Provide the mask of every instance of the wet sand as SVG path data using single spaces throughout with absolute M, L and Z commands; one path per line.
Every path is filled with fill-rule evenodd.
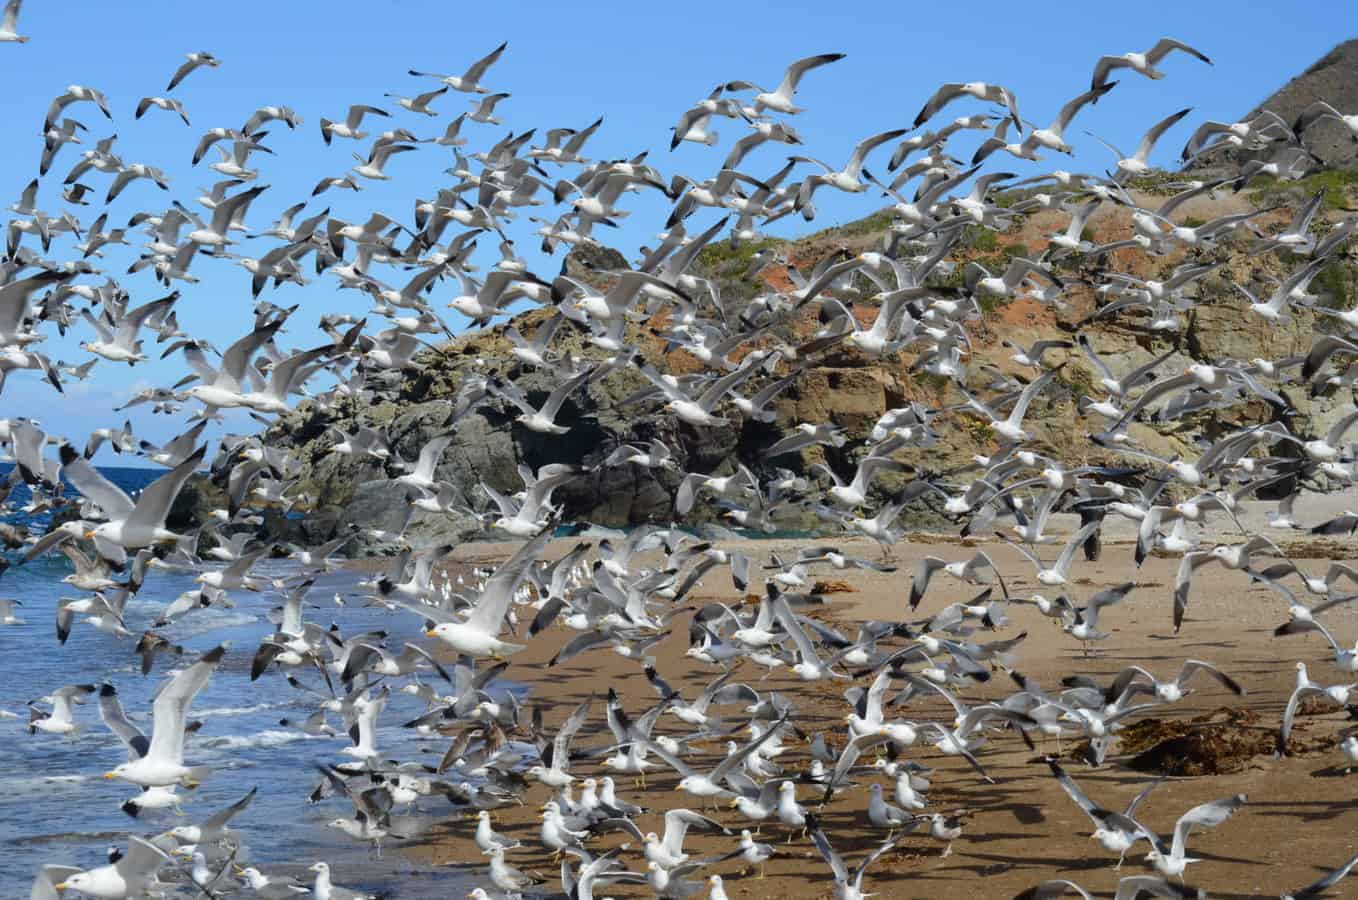
M 1087 674 L 1105 682 L 1125 665 L 1138 664 L 1168 679 L 1186 656 L 1209 661 L 1238 680 L 1249 693 L 1238 698 L 1207 678 L 1192 683 L 1195 692 L 1182 701 L 1131 718 L 1185 721 L 1226 709 L 1240 711 L 1237 734 L 1269 748 L 1295 680 L 1295 662 L 1304 661 L 1321 684 L 1348 683 L 1321 636 L 1272 637 L 1287 610 L 1276 594 L 1214 564 L 1198 570 L 1183 630 L 1173 634 L 1170 597 L 1179 559 L 1153 557 L 1135 571 L 1126 527 L 1112 526 L 1098 563 L 1077 562 L 1069 590 L 1078 602 L 1107 585 L 1134 579 L 1140 586 L 1121 604 L 1105 610 L 1099 626 L 1113 635 L 1086 658 L 1078 643 L 1028 605 L 1007 606 L 1011 622 L 992 637 L 1026 634 L 1014 668 L 1053 693 L 1064 675 Z M 1114 858 L 1090 839 L 1091 824 L 1054 781 L 1040 757 L 1057 749 L 1051 741 L 1032 752 L 1014 734 L 994 732 L 978 757 L 996 783 L 986 785 L 966 763 L 920 742 L 901 756 L 936 769 L 928 811 L 964 815 L 964 833 L 945 858 L 942 844 L 922 832 L 907 836 L 869 871 L 864 888 L 890 898 L 955 896 L 965 889 L 987 897 L 1010 897 L 1048 878 L 1070 879 L 1095 892 L 1111 893 L 1121 875 L 1151 872 L 1142 842 L 1117 873 Z M 1305 886 L 1358 851 L 1358 799 L 1332 735 L 1348 723 L 1343 709 L 1317 706 L 1318 713 L 1299 717 L 1292 744 L 1305 751 L 1279 760 L 1268 751 L 1246 759 L 1238 773 L 1166 778 L 1141 808 L 1140 819 L 1167 839 L 1178 816 L 1197 803 L 1245 792 L 1250 803 L 1223 826 L 1190 836 L 1188 854 L 1204 860 L 1189 867 L 1187 880 L 1217 897 L 1271 895 Z M 606 649 L 591 650 L 555 668 L 546 664 L 572 633 L 558 623 L 514 657 L 506 676 L 530 687 L 530 702 L 542 704 L 549 734 L 585 696 L 598 699 L 574 749 L 606 746 L 613 740 L 604 722 L 604 696 L 613 686 L 629 712 L 637 713 L 659 699 L 636 665 Z M 815 571 L 812 576 L 850 588 L 830 595 L 822 614 L 852 638 L 859 620 L 919 620 L 951 602 L 972 598 L 979 590 L 939 574 L 917 612 L 906 609 L 911 571 L 924 555 L 960 560 L 973 552 L 955 540 L 916 539 L 893 548 L 894 573 Z M 820 898 L 831 894 L 831 875 L 807 837 L 789 833 L 771 818 L 761 838 L 780 847 L 762 880 L 732 860 L 703 871 L 721 873 L 730 896 Z M 776 690 L 795 700 L 798 726 L 810 736 L 822 731 L 836 750 L 846 739 L 844 690 L 855 682 L 838 680 L 807 684 L 785 670 L 770 674 L 743 661 L 736 676 L 762 692 Z M 891 781 L 866 770 L 819 812 L 832 842 L 852 867 L 885 836 L 866 819 L 867 785 L 879 780 L 890 799 Z M 526 848 L 510 853 L 512 864 L 546 878 L 542 890 L 560 891 L 559 869 L 538 839 L 538 808 L 551 793 L 535 783 L 522 805 L 494 813 L 495 828 L 524 841 Z M 1119 810 L 1155 776 L 1128 767 L 1132 755 L 1117 746 L 1101 768 L 1066 759 L 1066 768 L 1094 801 Z M 722 671 L 684 656 L 690 612 L 675 618 L 669 636 L 652 650 L 659 672 L 689 700 Z M 463 866 L 484 885 L 485 862 L 471 841 L 474 817 L 444 827 L 408 851 L 417 861 Z M 617 778 L 621 798 L 654 809 L 636 820 L 642 831 L 664 831 L 659 813 L 679 805 L 701 810 L 701 800 L 672 790 L 678 776 L 660 764 L 643 790 Z M 1302 541 L 1298 532 L 1273 532 L 1301 567 L 1318 575 L 1332 558 L 1351 558 L 1351 543 Z M 983 541 L 1016 597 L 1034 592 L 1033 567 L 1003 543 Z M 919 697 L 888 715 L 920 721 L 951 721 L 954 711 L 939 697 Z M 713 571 L 685 604 L 738 600 L 726 572 Z M 967 703 L 1001 699 L 1017 689 L 1004 672 L 960 693 Z M 1336 639 L 1351 646 L 1358 633 L 1358 610 L 1341 606 L 1324 615 Z M 695 859 L 733 848 L 735 839 L 691 833 L 684 848 Z M 458 548 L 454 565 L 501 559 L 513 545 L 475 544 Z M 807 541 L 747 541 L 742 548 L 762 564 L 770 551 L 793 550 Z M 777 761 L 789 774 L 808 768 L 807 745 L 793 742 Z M 600 896 L 652 896 L 647 886 L 616 884 Z M 737 832 L 749 823 L 725 805 L 713 816 Z M 869 541 L 845 540 L 840 547 L 876 559 L 880 550 Z M 667 713 L 656 730 L 676 736 L 692 730 Z M 724 743 L 698 745 L 709 768 L 724 756 Z M 576 778 L 606 774 L 590 759 L 571 765 Z M 815 810 L 821 791 L 807 784 L 798 791 L 799 801 Z M 606 850 L 626 838 L 608 833 L 589 842 L 591 850 Z M 636 841 L 623 857 L 633 871 L 645 869 Z M 743 721 L 740 707 L 717 710 L 735 725 Z M 552 550 L 563 554 L 575 541 L 557 541 Z M 1352 895 L 1341 883 L 1334 896 Z

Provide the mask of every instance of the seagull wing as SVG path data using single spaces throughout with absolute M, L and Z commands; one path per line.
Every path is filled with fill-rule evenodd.
M 69 444 L 63 444 L 59 452 L 62 465 L 61 474 L 84 496 L 99 507 L 106 517 L 114 521 L 126 520 L 134 513 L 135 504 L 127 494 L 103 476 Z
M 913 127 L 918 127 L 934 115 L 951 101 L 964 93 L 962 83 L 944 83 L 926 103 L 914 120 Z
M 214 833 L 218 832 L 233 818 L 249 806 L 255 798 L 258 788 L 251 789 L 243 798 L 211 816 L 201 825 L 202 831 Z
M 465 72 L 462 80 L 477 84 L 485 73 L 501 56 L 507 47 L 507 40 L 484 57 L 472 64 Z
M 861 884 L 867 869 L 880 857 L 894 847 L 903 835 L 888 840 L 879 846 L 862 861 L 854 871 L 852 883 L 855 889 L 861 889 Z
M 776 736 L 780 726 L 787 720 L 786 712 L 777 722 L 771 723 L 760 736 L 724 759 L 711 773 L 708 779 L 717 785 L 725 778 L 726 774 L 732 771 L 761 746 Z
M 570 744 L 587 719 L 590 707 L 593 701 L 593 697 L 589 697 L 575 708 L 560 727 L 553 740 L 551 765 L 563 771 L 567 770 L 569 765 L 569 750 Z
M 1358 855 L 1355 855 L 1340 866 L 1312 884 L 1284 896 L 1288 897 L 1292 900 L 1308 900 L 1319 895 L 1347 876 L 1352 868 L 1358 864 Z
M 206 446 L 203 446 L 175 467 L 144 489 L 137 499 L 134 510 L 127 518 L 127 525 L 135 527 L 163 527 L 172 506 L 185 483 L 201 464 L 206 454 Z
M 1223 823 L 1247 802 L 1247 796 L 1242 793 L 1194 807 L 1180 817 L 1175 826 L 1171 854 L 1175 857 L 1182 857 L 1185 850 L 1185 842 L 1190 831 L 1196 826 L 1208 828 L 1215 827 Z
M 125 881 L 136 884 L 144 882 L 155 870 L 166 863 L 172 862 L 170 857 L 157 846 L 136 836 L 129 837 L 128 851 L 114 865 L 117 872 Z
M 33 881 L 28 900 L 60 900 L 62 894 L 57 890 L 56 885 L 64 883 L 70 876 L 85 871 L 75 867 L 56 865 L 44 865 Z
M 152 738 L 146 756 L 177 763 L 182 762 L 187 710 L 193 699 L 205 686 L 226 652 L 227 646 L 222 644 L 202 656 L 198 661 L 181 672 L 159 689 L 153 703 L 153 727 Z
M 808 815 L 808 830 L 817 850 L 831 869 L 837 884 L 848 885 L 850 874 L 844 862 L 831 845 L 814 816 Z
M 1053 380 L 1060 369 L 1056 368 L 1047 371 L 1027 385 L 1023 390 L 1008 417 L 1008 423 L 1014 427 L 1018 427 L 1026 414 L 1027 410 L 1035 396 Z
M 515 592 L 530 567 L 536 563 L 552 536 L 554 529 L 549 526 L 533 539 L 527 542 L 488 579 L 476 604 L 467 620 L 467 624 L 492 634 L 498 634 Z
M 1177 50 L 1185 52 L 1208 64 L 1212 64 L 1212 60 L 1200 51 L 1189 45 L 1172 38 L 1163 37 L 1146 54 L 1147 61 L 1151 66 L 1155 65 L 1171 52 Z
M 1238 682 L 1209 663 L 1194 659 L 1188 659 L 1183 663 L 1176 681 L 1181 686 L 1199 672 L 1204 672 L 1217 681 L 1228 690 L 1237 695 L 1242 695 L 1247 692 Z
M 113 685 L 105 683 L 100 687 L 100 715 L 103 722 L 127 747 L 130 760 L 141 758 L 148 752 L 150 742 L 142 732 L 126 716 Z
M 541 409 L 541 414 L 548 419 L 554 420 L 567 398 L 594 375 L 594 368 L 586 368 L 578 374 L 556 387 L 551 393 Z
M 1101 85 L 1079 95 L 1066 103 L 1061 109 L 1052 129 L 1056 134 L 1061 135 L 1073 119 L 1076 113 L 1084 106 L 1098 99 L 1104 94 L 1111 90 L 1114 84 L 1101 84 Z
M 895 129 L 872 136 L 858 143 L 850 157 L 843 171 L 850 176 L 857 177 L 868 154 L 874 149 L 882 144 L 895 139 L 906 133 L 907 129 Z
M 671 854 L 678 856 L 682 854 L 683 842 L 690 827 L 695 827 L 705 831 L 729 833 L 727 829 L 718 822 L 687 809 L 680 808 L 666 811 L 664 815 L 665 829 L 662 843 Z
M 804 661 L 820 661 L 814 644 L 807 635 L 800 622 L 782 597 L 774 597 L 774 615 L 792 639 L 799 655 Z
M 810 70 L 842 59 L 846 55 L 841 53 L 815 55 L 798 60 L 789 65 L 776 91 L 780 95 L 789 99 L 794 95 L 803 76 Z
M 1067 572 L 1075 554 L 1090 536 L 1101 527 L 1102 522 L 1097 519 L 1088 523 L 1073 535 L 1064 547 L 1053 568 L 1063 574 Z
M 1096 828 L 1102 828 L 1107 811 L 1092 802 L 1082 790 L 1055 760 L 1047 759 L 1048 765 L 1060 785 L 1070 797 L 1081 809 L 1091 821 Z
M 1040 883 L 1022 894 L 1018 895 L 1023 900 L 1052 900 L 1073 891 L 1087 900 L 1094 900 L 1093 896 L 1081 886 L 1071 881 L 1060 879 L 1052 879 Z
M 1159 139 L 1162 134 L 1191 112 L 1191 108 L 1185 108 L 1163 119 L 1150 128 L 1143 137 L 1134 156 L 1144 162 L 1148 159 L 1154 145 Z

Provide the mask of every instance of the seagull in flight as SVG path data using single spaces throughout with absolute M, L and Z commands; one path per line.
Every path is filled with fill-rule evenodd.
M 727 84 L 725 90 L 732 91 L 755 90 L 754 109 L 761 113 L 765 108 L 789 115 L 799 113 L 805 110 L 794 105 L 792 100 L 798 88 L 801 78 L 812 69 L 835 62 L 845 57 L 844 53 L 829 53 L 804 58 L 796 61 L 789 65 L 779 86 L 774 91 L 769 91 L 753 83 L 745 81 L 735 81 Z
M 409 70 L 409 74 L 418 77 L 431 77 L 440 79 L 444 84 L 460 92 L 485 94 L 491 92 L 480 83 L 486 72 L 501 56 L 507 47 L 507 40 L 472 65 L 460 76 L 445 75 L 413 70 Z
M 17 21 L 20 11 L 22 0 L 8 0 L 3 11 L 3 15 L 0 19 L 0 42 L 26 43 L 30 38 L 18 33 L 18 25 Z
M 1158 80 L 1165 77 L 1163 72 L 1155 68 L 1169 53 L 1178 50 L 1193 56 L 1210 65 L 1213 61 L 1200 51 L 1184 43 L 1169 37 L 1159 39 L 1151 49 L 1143 53 L 1131 52 L 1118 56 L 1105 56 L 1099 59 L 1094 70 L 1091 82 L 1091 89 L 1096 89 L 1108 84 L 1111 73 L 1117 68 L 1128 68 L 1151 79 Z

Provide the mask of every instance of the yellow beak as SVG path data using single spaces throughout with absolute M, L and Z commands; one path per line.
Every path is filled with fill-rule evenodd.
M 92 540 L 95 536 L 95 532 L 92 530 L 85 532 L 85 539 Z
M 438 635 L 435 630 L 431 629 L 425 632 L 426 636 L 434 637 Z
M 60 891 L 65 891 L 68 887 L 68 882 L 62 882 L 54 885 L 55 890 Z
M 112 780 L 117 776 L 112 772 L 107 772 L 103 774 L 103 778 L 107 780 Z

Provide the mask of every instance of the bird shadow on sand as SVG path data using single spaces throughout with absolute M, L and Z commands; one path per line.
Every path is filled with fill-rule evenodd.
M 956 854 L 959 859 L 969 858 L 978 860 L 988 864 L 984 866 L 978 864 L 970 866 L 958 864 L 948 867 L 953 870 L 974 871 L 996 864 L 1006 864 L 1013 868 L 1049 868 L 1061 871 L 1089 871 L 1106 867 L 1110 862 L 1105 858 L 1088 858 L 1053 856 L 1040 856 L 1033 854 L 1024 854 L 1020 857 L 967 850 Z
M 1358 800 L 1332 801 L 1268 801 L 1254 802 L 1250 804 L 1257 815 L 1278 818 L 1298 819 L 1305 822 L 1323 821 L 1331 819 L 1358 808 Z

